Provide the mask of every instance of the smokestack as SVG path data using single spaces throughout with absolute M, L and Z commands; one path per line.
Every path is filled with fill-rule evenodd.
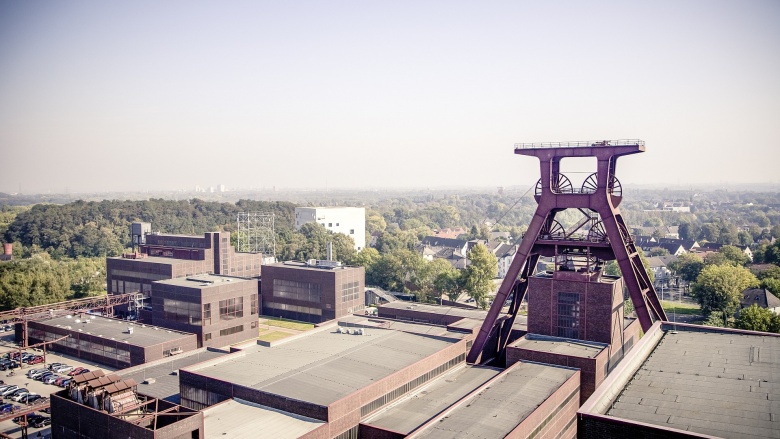
M 4 250 L 4 255 L 8 256 L 12 255 L 12 243 L 5 243 L 3 244 Z
M 332 242 L 328 242 L 327 244 L 326 251 L 326 257 L 327 261 L 332 261 Z

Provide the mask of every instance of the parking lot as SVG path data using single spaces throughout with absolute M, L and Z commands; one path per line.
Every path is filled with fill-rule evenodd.
M 47 397 L 52 393 L 62 390 L 62 388 L 35 380 L 27 377 L 27 372 L 31 369 L 39 369 L 44 368 L 53 363 L 64 363 L 74 367 L 84 367 L 91 370 L 101 369 L 105 372 L 115 370 L 99 364 L 47 351 L 45 357 L 45 362 L 32 365 L 22 364 L 21 368 L 13 369 L 14 375 L 8 377 L 10 370 L 0 372 L 0 379 L 6 384 L 17 385 L 29 389 L 32 393 L 36 393 Z M 17 351 L 17 347 L 13 339 L 13 334 L 3 333 L 0 337 L 0 356 L 8 352 Z M 15 438 L 21 438 L 21 428 L 11 420 L 0 422 L 0 431 Z M 28 436 L 32 438 L 41 437 L 50 437 L 50 427 L 38 428 L 28 427 Z M 24 404 L 5 399 L 1 402 L 24 406 Z M 43 351 L 28 351 L 42 355 Z M 48 414 L 40 413 L 48 417 Z M 40 431 L 41 435 L 37 436 Z

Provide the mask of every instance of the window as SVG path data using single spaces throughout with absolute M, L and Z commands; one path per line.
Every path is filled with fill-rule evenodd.
M 332 227 L 332 223 L 328 223 L 328 227 Z
M 172 321 L 194 325 L 201 325 L 201 307 L 199 303 L 187 302 L 193 298 L 175 294 L 169 294 L 162 299 L 163 303 L 163 311 L 164 319 Z
M 256 321 L 252 321 L 250 325 L 251 330 L 252 329 L 256 329 L 258 325 L 258 322 Z
M 211 333 L 208 333 L 204 334 L 204 342 L 212 339 L 212 335 Z
M 251 297 L 251 304 L 250 315 L 254 315 L 258 313 L 258 295 L 256 294 L 252 293 L 250 297 Z
M 228 299 L 219 301 L 219 308 L 220 320 L 229 320 L 243 317 L 243 297 L 239 297 L 235 298 Z
M 558 298 L 558 328 L 557 335 L 561 337 L 572 338 L 579 338 L 580 297 L 579 293 L 560 292 Z
M 240 326 L 237 326 L 220 330 L 220 336 L 225 336 L 234 334 L 239 332 L 243 332 L 244 330 L 244 326 L 242 325 L 238 325 Z
M 203 305 L 203 325 L 210 325 L 211 323 L 211 305 L 212 304 L 208 303 Z
M 348 233 L 353 234 L 355 233 L 354 230 L 355 229 L 350 229 L 350 232 Z
M 319 284 L 280 279 L 273 279 L 273 296 L 276 297 L 293 299 L 297 300 L 317 303 L 321 302 L 321 290 Z

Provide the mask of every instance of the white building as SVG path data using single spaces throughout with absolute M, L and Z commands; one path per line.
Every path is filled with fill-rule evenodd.
M 365 208 L 349 207 L 297 207 L 295 210 L 295 229 L 299 230 L 302 225 L 313 222 L 319 223 L 328 230 L 334 233 L 341 233 L 352 238 L 355 243 L 355 249 L 360 252 L 365 246 Z

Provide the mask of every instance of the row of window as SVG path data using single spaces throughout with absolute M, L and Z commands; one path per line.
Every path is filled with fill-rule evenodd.
M 359 285 L 361 284 L 357 281 L 346 283 L 342 284 L 341 299 L 342 303 L 359 299 L 360 293 L 359 295 L 360 290 Z
M 117 346 L 117 342 L 112 340 L 105 345 L 84 340 L 74 337 L 69 337 L 53 344 L 49 349 L 56 351 L 58 346 L 64 347 L 91 354 L 107 358 L 115 361 L 130 364 L 130 350 Z M 63 334 L 54 333 L 30 327 L 29 338 L 42 341 L 51 341 L 63 336 Z
M 361 407 L 361 418 L 369 414 L 400 397 L 417 387 L 429 381 L 435 377 L 457 365 L 465 361 L 465 352 L 456 357 L 428 372 L 418 377 L 395 389 L 380 397 Z
M 280 279 L 273 279 L 273 296 L 275 297 L 292 299 L 302 301 L 321 303 L 321 288 L 320 284 Z
M 239 325 L 237 326 L 228 328 L 220 330 L 220 336 L 222 337 L 234 334 L 239 332 L 243 332 L 244 330 L 244 325 Z
M 313 315 L 322 316 L 322 309 L 318 308 L 300 306 L 271 302 L 266 302 L 263 307 L 267 308 L 288 311 L 296 312 Z
M 128 281 L 116 280 L 112 280 L 110 287 L 111 288 L 110 293 L 118 294 L 131 293 L 142 292 L 146 294 L 151 294 L 151 284 L 134 282 Z

